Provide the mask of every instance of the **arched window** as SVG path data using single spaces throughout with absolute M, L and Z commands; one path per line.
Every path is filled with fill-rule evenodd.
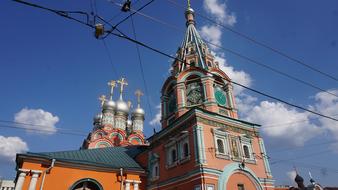
M 210 61 L 207 62 L 208 67 L 211 67 L 212 65 Z
M 250 158 L 250 156 L 249 147 L 247 145 L 243 145 L 244 157 L 246 158 Z
M 189 148 L 188 143 L 184 143 L 183 148 L 184 158 L 185 158 L 189 156 Z
M 73 186 L 69 189 L 72 190 L 103 190 L 103 188 L 96 180 L 92 179 L 88 179 L 90 178 L 86 179 L 82 179 L 73 184 Z
M 224 154 L 225 153 L 223 140 L 219 139 L 217 139 L 217 149 L 219 153 Z

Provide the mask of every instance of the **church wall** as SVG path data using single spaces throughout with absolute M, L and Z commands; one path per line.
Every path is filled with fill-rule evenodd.
M 204 127 L 204 131 L 205 147 L 207 163 L 206 162 L 206 167 L 215 169 L 219 170 L 223 170 L 224 166 L 225 166 L 234 162 L 232 159 L 218 158 L 216 156 L 216 147 L 214 139 L 214 135 L 212 131 L 213 127 L 214 129 L 216 127 L 208 125 L 201 123 L 197 124 Z M 267 175 L 264 166 L 263 160 L 261 157 L 260 153 L 262 152 L 260 149 L 257 137 L 253 137 L 252 140 L 252 144 L 253 152 L 257 155 L 258 155 L 255 159 L 255 163 L 246 163 L 245 167 L 249 167 L 252 171 L 254 171 L 257 176 L 261 178 L 267 178 Z M 232 135 L 237 136 L 241 135 L 241 134 L 233 132 L 228 132 Z M 242 160 L 236 160 L 239 164 Z
M 120 189 L 120 180 L 119 171 L 114 172 L 100 171 L 87 170 L 67 167 L 61 167 L 57 165 L 53 167 L 50 173 L 46 175 L 44 185 L 44 189 L 53 190 L 59 190 L 61 189 L 68 190 L 73 184 L 82 179 L 90 178 L 95 180 L 102 185 L 103 189 Z M 24 162 L 21 168 L 32 170 L 38 170 L 42 171 L 46 170 L 48 166 L 41 166 L 41 163 Z M 134 174 L 127 174 L 124 180 L 128 179 L 129 180 L 141 181 L 140 175 Z M 31 175 L 27 175 L 24 182 L 22 190 L 28 189 L 31 179 Z M 40 189 L 42 179 L 42 175 L 40 174 L 37 182 L 36 189 Z M 139 184 L 139 190 L 145 189 L 145 184 Z M 131 183 L 131 189 L 133 189 L 133 183 Z

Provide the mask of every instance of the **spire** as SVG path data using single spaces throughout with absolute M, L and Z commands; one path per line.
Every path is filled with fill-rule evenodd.
M 190 0 L 188 0 L 188 4 L 187 8 L 185 12 L 186 24 L 187 27 L 183 42 L 182 41 L 181 48 L 179 53 L 179 58 L 185 61 L 186 63 L 182 63 L 182 66 L 179 67 L 179 71 L 177 72 L 181 72 L 187 68 L 187 63 L 194 66 L 199 67 L 203 69 L 208 69 L 204 58 L 207 53 L 208 55 L 208 47 L 203 41 L 195 26 L 194 11 L 191 7 L 190 2 Z
M 111 89 L 110 90 L 110 101 L 112 101 L 112 100 L 114 89 L 116 86 L 116 81 L 112 80 L 109 82 L 108 81 L 108 85 Z
M 125 78 L 122 77 L 121 79 L 116 82 L 120 84 L 120 100 L 123 100 L 123 94 L 124 86 L 128 85 L 128 84 Z

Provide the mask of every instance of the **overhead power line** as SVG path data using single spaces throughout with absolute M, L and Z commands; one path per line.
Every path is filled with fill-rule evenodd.
M 206 42 L 208 44 L 214 46 L 223 50 L 252 63 L 269 70 L 280 75 L 312 88 L 317 90 L 328 94 L 333 96 L 338 97 L 338 95 L 335 94 L 329 91 L 324 89 L 304 80 L 291 75 L 285 72 L 281 71 L 261 62 L 253 59 L 240 53 L 233 50 L 211 42 L 206 39 L 202 38 L 202 40 Z M 141 12 L 142 11 L 137 11 L 133 9 L 130 9 L 131 11 L 140 15 L 146 18 L 161 24 L 178 31 L 183 32 L 185 32 L 181 28 L 172 24 L 166 22 L 157 18 L 151 16 Z M 121 4 L 115 3 L 118 6 L 122 6 Z
M 139 64 L 142 78 L 145 90 L 147 102 L 148 102 L 148 108 L 150 112 L 151 117 L 153 117 L 152 110 L 150 104 L 150 94 L 149 92 L 147 83 L 145 77 L 143 65 L 140 51 L 139 46 L 136 44 L 135 43 L 138 59 Z M 132 15 L 131 17 L 131 21 L 133 33 L 134 39 L 137 39 L 136 31 L 134 21 Z
M 325 115 L 321 113 L 310 110 L 305 108 L 288 102 L 279 98 L 269 95 L 258 90 L 253 89 L 241 84 L 234 81 L 229 81 L 236 85 L 237 85 L 249 90 L 264 96 L 270 98 L 288 105 L 311 113 L 334 121 L 338 121 L 338 119 Z M 148 49 L 165 56 L 172 59 L 177 60 L 186 64 L 189 65 L 189 63 L 187 63 L 183 60 L 179 58 L 175 57 L 155 48 L 148 45 L 144 43 L 137 40 L 131 38 L 127 36 L 122 34 L 118 34 L 111 31 L 106 31 L 108 34 L 124 39 L 137 44 L 143 47 Z M 64 18 L 67 18 L 77 21 L 75 18 L 68 16 Z M 90 27 L 93 28 L 93 26 L 88 24 L 89 23 L 83 23 L 85 25 Z M 22 2 L 19 0 L 14 0 L 12 1 L 17 1 Z M 54 12 L 56 11 L 52 9 L 48 9 L 51 10 Z M 38 6 L 39 9 L 42 6 Z M 47 8 L 43 8 L 47 10 L 48 10 Z M 150 1 L 153 2 L 154 0 Z M 80 22 L 78 23 L 82 23 L 82 22 Z
M 320 70 L 312 66 L 307 64 L 302 61 L 287 54 L 277 49 L 257 40 L 256 39 L 238 31 L 219 22 L 218 22 L 203 14 L 196 12 L 195 14 L 206 20 L 223 28 L 247 40 L 262 47 L 271 51 L 281 56 L 286 58 L 294 63 L 296 63 L 305 67 L 326 77 L 338 82 L 338 78 Z M 186 6 L 184 6 L 180 4 L 173 0 L 166 0 L 177 7 L 183 8 L 186 9 Z

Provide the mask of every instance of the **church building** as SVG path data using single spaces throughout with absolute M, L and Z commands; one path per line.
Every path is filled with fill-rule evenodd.
M 175 54 L 177 58 L 173 61 L 171 74 L 164 83 L 161 92 L 161 122 L 162 128 L 146 140 L 143 133 L 145 113 L 140 104 L 141 91 L 136 90 L 137 104 L 132 110 L 131 102 L 123 100 L 124 89 L 128 85 L 125 78 L 109 82 L 110 92 L 108 98 L 101 96 L 101 112 L 94 117 L 93 128 L 79 150 L 68 151 L 18 154 L 16 160 L 17 165 L 16 190 L 58 189 L 77 190 L 111 190 L 115 189 L 126 190 L 185 190 L 189 189 L 198 190 L 274 190 L 274 182 L 263 140 L 259 134 L 260 125 L 241 120 L 238 116 L 231 80 L 220 68 L 208 46 L 202 39 L 195 26 L 194 10 L 189 5 L 185 13 L 187 29 L 182 43 Z M 113 100 L 114 89 L 118 84 L 120 93 L 118 101 Z

